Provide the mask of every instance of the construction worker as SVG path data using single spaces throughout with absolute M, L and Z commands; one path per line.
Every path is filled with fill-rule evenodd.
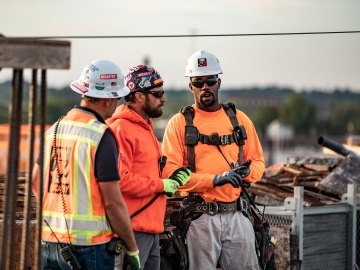
M 160 269 L 160 258 L 159 235 L 165 229 L 163 225 L 166 207 L 166 195 L 172 196 L 179 186 L 186 184 L 190 177 L 190 171 L 186 168 L 181 168 L 172 176 L 167 179 L 162 179 L 162 169 L 165 164 L 166 158 L 162 154 L 160 145 L 154 132 L 152 118 L 159 118 L 163 113 L 163 107 L 166 100 L 163 87 L 163 80 L 158 72 L 152 67 L 145 65 L 139 65 L 130 69 L 125 77 L 125 82 L 130 91 L 129 95 L 124 98 L 128 102 L 118 107 L 113 115 L 108 121 L 110 127 L 114 132 L 121 149 L 121 154 L 119 160 L 119 165 L 121 177 L 120 187 L 131 216 L 132 225 L 140 252 L 140 260 L 144 270 L 155 270 Z
M 212 53 L 201 50 L 191 55 L 186 66 L 185 76 L 190 78 L 189 87 L 194 96 L 195 104 L 184 108 L 170 119 L 166 127 L 162 145 L 163 152 L 167 157 L 167 164 L 164 170 L 164 175 L 170 175 L 180 167 L 189 166 L 192 171 L 190 181 L 185 185 L 179 188 L 180 194 L 186 197 L 183 202 L 192 216 L 191 222 L 186 235 L 190 270 L 207 269 L 216 269 L 218 264 L 224 269 L 259 269 L 258 261 L 255 249 L 255 240 L 253 227 L 248 218 L 243 215 L 245 204 L 240 195 L 242 181 L 255 182 L 261 178 L 265 168 L 262 148 L 254 126 L 250 119 L 241 111 L 236 109 L 232 104 L 220 104 L 218 94 L 222 82 L 218 75 L 223 73 L 218 60 Z M 241 175 L 231 168 L 237 167 L 245 161 L 252 164 L 246 169 L 246 173 Z
M 118 147 L 113 134 L 105 123 L 105 119 L 111 116 L 117 105 L 117 100 L 129 93 L 129 89 L 124 86 L 124 77 L 119 67 L 109 60 L 96 60 L 87 65 L 83 71 L 80 78 L 70 84 L 71 89 L 82 95 L 80 106 L 76 106 L 54 124 L 45 134 L 44 181 L 42 241 L 41 252 L 43 269 L 73 269 L 115 269 L 115 255 L 120 253 L 122 243 L 126 248 L 126 252 L 124 265 L 128 265 L 132 269 L 140 269 L 139 251 L 132 230 L 127 208 L 119 188 L 119 173 L 117 168 L 118 156 Z M 38 196 L 37 188 L 40 175 L 40 166 L 36 163 L 33 170 L 33 193 Z M 122 239 L 116 238 L 115 232 Z

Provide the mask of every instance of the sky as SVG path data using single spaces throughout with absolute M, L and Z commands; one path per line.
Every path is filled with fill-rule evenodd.
M 178 35 L 201 34 L 240 34 L 305 32 L 360 31 L 360 0 L 221 0 L 183 0 L 179 1 L 151 0 L 138 0 L 134 1 L 112 0 L 101 1 L 87 0 L 52 0 L 2 0 L 0 4 L 0 33 L 8 37 L 61 36 L 111 36 L 134 35 Z M 204 49 L 218 56 L 223 71 L 222 77 L 222 88 L 268 86 L 290 87 L 298 91 L 315 89 L 330 91 L 336 88 L 349 89 L 360 93 L 360 33 L 348 34 L 266 36 L 171 38 L 90 39 L 64 39 L 71 42 L 71 68 L 67 70 L 48 70 L 48 85 L 55 87 L 67 86 L 72 80 L 78 79 L 83 68 L 91 61 L 97 59 L 108 59 L 117 63 L 125 74 L 130 67 L 143 63 L 145 57 L 150 57 L 150 63 L 162 76 L 165 82 L 164 87 L 181 89 L 187 87 L 188 79 L 184 77 L 185 67 L 188 57 L 197 50 Z M 0 82 L 11 78 L 11 69 L 3 69 L 0 73 Z M 30 70 L 25 70 L 26 78 L 30 78 Z

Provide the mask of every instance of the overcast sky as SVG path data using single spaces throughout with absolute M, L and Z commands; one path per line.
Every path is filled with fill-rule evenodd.
M 251 0 L 247 1 L 235 0 L 177 0 L 140 0 L 132 1 L 110 0 L 101 1 L 89 0 L 2 0 L 0 4 L 0 33 L 8 37 L 32 36 L 161 35 L 269 33 L 293 32 L 342 31 L 360 30 L 360 0 Z M 187 88 L 187 80 L 184 76 L 185 65 L 190 54 L 199 49 L 208 50 L 217 56 L 223 69 L 222 88 L 272 85 L 292 87 L 298 90 L 317 88 L 328 90 L 339 88 L 349 88 L 360 93 L 360 34 L 268 36 L 171 38 L 115 39 L 68 39 L 71 43 L 71 70 L 48 70 L 48 85 L 58 87 L 67 85 L 71 81 L 78 78 L 84 66 L 94 59 L 105 58 L 116 62 L 125 73 L 129 68 L 143 62 L 144 57 L 149 57 L 153 65 L 165 79 L 165 87 Z M 10 78 L 11 74 L 10 69 L 3 69 L 0 73 L 0 82 Z

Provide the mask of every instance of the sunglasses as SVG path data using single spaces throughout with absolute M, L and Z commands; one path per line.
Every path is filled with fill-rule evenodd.
M 213 86 L 218 82 L 218 78 L 208 78 L 204 81 L 200 80 L 197 80 L 191 81 L 191 85 L 197 88 L 203 88 L 203 87 L 205 83 L 209 86 Z
M 165 91 L 163 90 L 159 91 L 147 91 L 143 93 L 148 94 L 150 94 L 156 98 L 159 99 L 163 97 L 165 93 Z

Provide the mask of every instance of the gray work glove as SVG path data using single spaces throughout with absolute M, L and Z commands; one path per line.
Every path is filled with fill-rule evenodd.
M 224 173 L 215 175 L 213 179 L 213 187 L 222 186 L 226 184 L 230 184 L 235 188 L 239 188 L 241 183 L 242 183 L 242 179 L 240 175 L 234 171 L 230 170 L 231 171 L 225 171 Z
M 190 181 L 191 170 L 186 167 L 181 167 L 177 169 L 173 172 L 173 173 L 169 178 L 174 180 L 178 182 L 180 187 L 188 183 L 189 179 Z

